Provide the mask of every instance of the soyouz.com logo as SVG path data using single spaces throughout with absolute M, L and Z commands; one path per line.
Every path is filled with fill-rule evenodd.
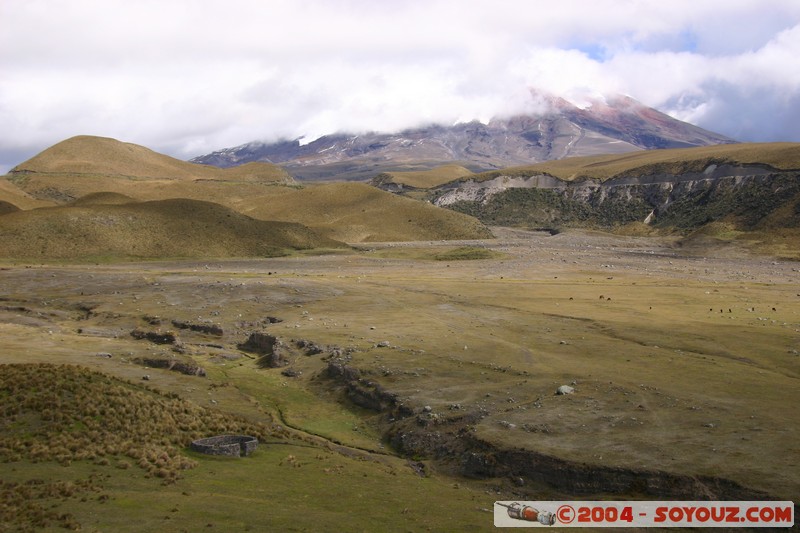
M 790 501 L 559 501 L 535 501 L 531 502 L 499 501 L 494 504 L 494 527 L 723 527 L 792 527 L 794 523 L 794 504 Z

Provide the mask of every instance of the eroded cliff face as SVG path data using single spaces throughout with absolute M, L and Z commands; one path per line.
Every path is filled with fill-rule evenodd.
M 712 476 L 679 474 L 662 471 L 587 464 L 563 459 L 529 449 L 505 446 L 491 442 L 476 435 L 475 427 L 488 413 L 480 410 L 455 411 L 446 416 L 431 412 L 430 407 L 415 407 L 402 401 L 400 395 L 390 391 L 369 377 L 369 373 L 350 365 L 347 358 L 332 357 L 323 375 L 343 388 L 347 399 L 360 407 L 372 410 L 383 415 L 381 424 L 385 439 L 398 452 L 408 457 L 419 457 L 438 461 L 441 466 L 466 477 L 478 479 L 495 478 L 516 480 L 517 485 L 533 481 L 575 494 L 647 495 L 653 497 L 726 499 L 730 500 L 777 499 L 769 494 L 743 486 L 728 479 Z
M 638 221 L 659 227 L 689 229 L 732 215 L 745 227 L 752 227 L 775 210 L 797 199 L 800 194 L 800 171 L 780 171 L 758 166 L 711 165 L 701 172 L 689 172 L 678 175 L 659 173 L 636 176 L 622 176 L 603 181 L 589 179 L 566 181 L 545 174 L 526 177 L 501 176 L 484 181 L 469 180 L 445 185 L 434 193 L 433 203 L 478 217 L 485 223 L 503 225 L 554 226 L 592 226 L 611 227 Z M 785 221 L 791 227 L 798 223 L 796 216 Z

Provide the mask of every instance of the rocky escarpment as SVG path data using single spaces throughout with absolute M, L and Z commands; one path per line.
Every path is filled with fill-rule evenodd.
M 572 494 L 592 494 L 603 493 L 629 496 L 633 494 L 657 497 L 696 499 L 743 500 L 769 498 L 768 494 L 742 486 L 731 480 L 709 476 L 692 476 L 656 470 L 647 470 L 590 464 L 571 461 L 523 448 L 509 448 L 493 444 L 476 436 L 469 422 L 477 417 L 477 413 L 446 420 L 439 419 L 435 425 L 428 425 L 417 419 L 404 420 L 394 423 L 388 433 L 388 438 L 393 447 L 405 455 L 431 458 L 452 464 L 462 476 L 474 478 L 507 478 L 515 480 L 520 486 L 530 482 L 543 483 Z
M 709 476 L 694 476 L 655 470 L 647 470 L 590 464 L 566 460 L 525 448 L 509 447 L 492 443 L 478 436 L 475 428 L 486 415 L 484 411 L 468 411 L 459 406 L 446 416 L 435 413 L 428 406 L 414 407 L 370 377 L 368 373 L 348 364 L 347 358 L 331 357 L 323 375 L 343 388 L 348 399 L 359 406 L 384 414 L 384 438 L 399 452 L 406 456 L 437 460 L 443 465 L 448 465 L 461 475 L 472 478 L 498 478 L 513 479 L 520 487 L 530 482 L 548 484 L 556 489 L 574 494 L 610 494 L 693 499 L 746 500 L 771 499 L 769 494 L 745 487 L 731 480 Z
M 469 180 L 447 184 L 436 191 L 433 200 L 435 204 L 475 216 L 487 224 L 506 225 L 526 225 L 530 227 L 612 227 L 634 222 L 642 222 L 658 227 L 692 229 L 713 221 L 733 217 L 742 229 L 750 229 L 777 210 L 800 199 L 800 171 L 777 171 L 766 166 L 711 164 L 701 172 L 689 172 L 681 174 L 655 173 L 643 175 L 621 175 L 605 181 L 590 179 L 563 180 L 544 174 L 525 177 L 499 176 L 483 181 Z M 782 223 L 793 228 L 800 225 L 800 217 L 794 208 L 794 216 L 785 218 Z
M 349 400 L 360 407 L 383 413 L 389 413 L 393 419 L 405 418 L 412 415 L 413 411 L 401 401 L 397 395 L 388 391 L 378 383 L 365 377 L 360 369 L 347 365 L 346 358 L 333 356 L 329 361 L 324 375 L 342 385 Z

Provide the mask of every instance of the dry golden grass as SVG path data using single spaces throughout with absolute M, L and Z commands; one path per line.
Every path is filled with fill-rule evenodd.
M 0 199 L 21 207 L 26 207 L 12 201 L 25 195 L 36 203 L 29 207 L 56 204 L 99 208 L 98 204 L 123 204 L 133 200 L 142 201 L 172 199 L 187 199 L 213 202 L 264 221 L 296 222 L 311 227 L 329 238 L 346 242 L 463 239 L 490 237 L 489 231 L 474 218 L 433 206 L 429 203 L 399 197 L 361 183 L 335 183 L 305 188 L 296 187 L 281 168 L 271 165 L 252 163 L 224 170 L 182 162 L 139 146 L 97 137 L 74 137 L 54 146 L 15 168 L 0 184 Z M 68 221 L 64 217 L 56 219 L 49 213 L 33 215 L 32 220 L 50 219 L 43 237 L 33 232 L 33 228 L 45 229 L 41 223 L 33 223 L 25 233 L 29 247 L 41 240 L 53 241 L 52 235 L 63 234 L 77 240 L 83 235 L 95 235 L 102 227 L 78 228 L 78 219 L 71 218 L 65 228 L 55 227 Z M 198 236 L 214 250 L 210 255 L 231 256 L 228 243 L 222 243 L 215 233 Z M 145 231 L 141 239 L 125 236 L 126 240 L 135 240 L 136 249 L 161 250 L 155 243 L 148 244 Z M 461 166 L 451 165 L 443 171 L 459 175 Z M 240 254 L 253 247 L 234 247 Z M 22 235 L 4 238 L 22 242 Z
M 800 169 L 800 143 L 747 143 L 692 148 L 642 151 L 618 155 L 609 155 L 578 157 L 544 162 L 533 165 L 483 173 L 476 176 L 477 180 L 491 179 L 499 175 L 525 176 L 539 174 L 548 174 L 566 180 L 589 178 L 603 180 L 622 175 L 641 175 L 661 172 L 674 174 L 703 171 L 709 164 L 733 163 L 744 164 L 767 165 L 776 169 L 787 170 Z
M 5 202 L 21 209 L 29 209 L 53 205 L 53 202 L 35 198 L 21 189 L 16 185 L 6 179 L 0 178 L 0 201 Z
M 66 178 L 71 175 L 118 176 L 141 178 L 176 179 L 187 180 L 219 180 L 273 182 L 288 182 L 293 181 L 287 172 L 278 166 L 266 163 L 254 163 L 228 170 L 185 162 L 153 151 L 135 144 L 125 143 L 109 138 L 89 136 L 77 136 L 60 142 L 12 169 L 11 174 L 29 173 L 62 175 Z
M 473 175 L 473 172 L 463 166 L 455 164 L 449 164 L 440 166 L 430 170 L 422 171 L 390 172 L 386 172 L 377 178 L 385 177 L 389 182 L 401 184 L 420 189 L 426 189 L 434 187 L 465 177 Z
M 477 219 L 451 211 L 436 207 L 428 203 L 397 196 L 380 190 L 366 184 L 349 182 L 319 185 L 297 190 L 289 189 L 275 190 L 272 196 L 251 199 L 241 202 L 238 207 L 243 212 L 256 218 L 299 222 L 330 238 L 346 242 L 363 242 L 489 238 L 492 234 Z
M 197 181 L 153 178 L 131 178 L 121 176 L 68 174 L 23 174 L 9 175 L 4 179 L 0 178 L 0 187 L 7 183 L 29 197 L 36 204 L 26 207 L 20 204 L 15 204 L 25 209 L 71 203 L 86 196 L 98 193 L 116 193 L 139 201 L 156 200 L 171 198 L 183 198 L 220 203 L 235 208 L 235 204 L 241 200 L 272 193 L 273 189 L 286 189 L 282 184 L 241 181 L 204 180 Z
M 73 201 L 68 205 L 75 207 L 97 205 L 121 205 L 131 203 L 135 203 L 137 200 L 126 195 L 112 192 L 98 192 L 96 193 L 91 193 L 78 199 Z
M 41 197 L 58 198 L 61 203 L 74 205 L 120 202 L 126 197 L 141 201 L 181 198 L 215 202 L 259 220 L 293 222 L 311 227 L 327 237 L 345 242 L 431 240 L 484 238 L 491 236 L 486 227 L 472 217 L 434 206 L 426 202 L 400 197 L 362 183 L 334 183 L 303 188 L 274 186 L 257 183 L 235 183 L 215 181 L 192 182 L 172 180 L 144 180 L 132 181 L 126 178 L 77 176 L 65 181 L 45 175 L 30 175 L 25 186 L 31 193 Z
M 300 224 L 256 220 L 217 204 L 185 199 L 165 200 L 117 205 L 87 204 L 76 206 L 63 206 L 10 213 L 0 218 L 0 252 L 7 259 L 47 259 L 100 260 L 120 258 L 277 256 L 286 254 L 291 250 L 325 247 L 342 247 L 342 244 L 320 236 Z

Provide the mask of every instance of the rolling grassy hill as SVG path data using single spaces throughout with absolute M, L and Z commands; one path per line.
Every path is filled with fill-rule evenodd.
M 402 198 L 361 183 L 333 183 L 322 186 L 298 187 L 280 167 L 263 163 L 252 163 L 227 169 L 223 169 L 179 161 L 142 147 L 105 138 L 83 136 L 66 140 L 14 168 L 5 180 L 0 179 L 0 200 L 24 209 L 45 206 L 91 207 L 97 212 L 99 205 L 177 199 L 212 202 L 263 221 L 293 222 L 314 228 L 329 238 L 351 242 L 367 241 L 468 239 L 492 237 L 489 231 L 474 218 L 436 207 L 424 202 Z M 72 220 L 70 228 L 81 223 L 67 217 L 51 218 L 50 226 Z M 61 233 L 75 237 L 82 233 L 77 229 L 64 229 Z M 459 174 L 460 170 L 454 166 L 443 171 L 449 176 Z M 80 221 L 92 224 L 93 217 L 81 215 Z M 189 211 L 185 215 L 199 221 L 200 214 Z M 90 233 L 103 229 L 95 225 L 84 230 Z M 218 240 L 212 233 L 204 237 L 208 242 Z M 147 255 L 140 248 L 134 255 Z M 224 255 L 230 255 L 230 250 L 218 250 Z M 42 235 L 41 241 L 50 239 L 50 235 Z M 44 230 L 39 223 L 30 226 Z M 30 227 L 25 235 L 33 236 Z M 41 219 L 44 215 L 32 215 Z
M 374 186 L 386 187 L 392 184 L 396 184 L 421 189 L 427 189 L 450 182 L 457 179 L 473 175 L 473 172 L 463 166 L 454 164 L 440 166 L 430 170 L 420 171 L 390 172 L 383 173 L 375 177 L 371 182 Z
M 184 257 L 189 258 L 264 256 L 284 255 L 292 250 L 316 248 L 339 248 L 344 244 L 320 236 L 300 224 L 256 220 L 214 203 L 183 199 L 117 204 L 107 202 L 121 200 L 118 195 L 97 195 L 71 205 L 12 212 L 0 217 L 0 255 L 7 259 L 38 259 L 83 260 Z
M 800 143 L 751 143 L 719 145 L 691 148 L 642 151 L 619 155 L 605 155 L 568 158 L 484 173 L 460 178 L 460 180 L 473 179 L 480 181 L 491 179 L 500 176 L 525 177 L 540 174 L 546 174 L 565 180 L 584 178 L 596 179 L 601 181 L 620 176 L 638 176 L 656 173 L 679 174 L 687 172 L 702 172 L 708 165 L 727 163 L 731 164 L 768 166 L 780 170 L 793 170 L 800 169 Z
M 71 202 L 67 205 L 75 207 L 97 205 L 119 205 L 138 202 L 135 199 L 121 193 L 109 192 L 99 192 L 86 195 Z
M 257 218 L 299 222 L 330 238 L 347 242 L 359 242 L 462 239 L 491 238 L 491 234 L 486 227 L 473 217 L 436 207 L 428 203 L 397 196 L 362 183 L 347 182 L 311 186 L 301 189 L 286 189 L 274 192 L 270 197 L 252 198 L 239 204 L 238 208 L 244 213 Z
M 156 152 L 135 144 L 122 142 L 109 138 L 90 136 L 76 136 L 56 144 L 12 169 L 10 175 L 36 174 L 60 175 L 65 178 L 78 175 L 162 179 L 285 182 L 293 181 L 288 173 L 280 167 L 266 163 L 254 163 L 230 170 L 224 170 L 214 167 L 189 163 Z

